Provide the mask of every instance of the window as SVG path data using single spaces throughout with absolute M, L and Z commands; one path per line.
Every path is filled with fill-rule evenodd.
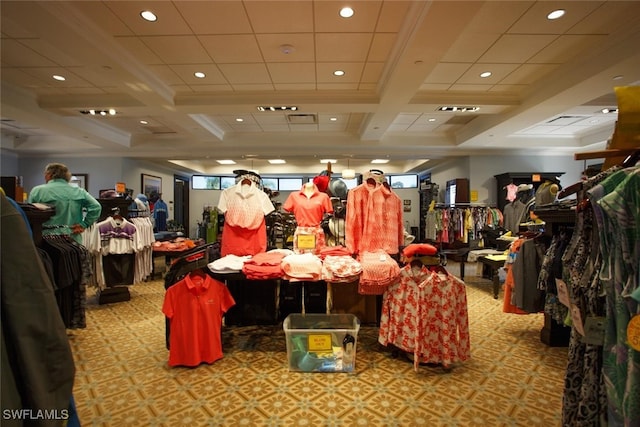
M 220 189 L 220 178 L 222 177 L 217 176 L 195 175 L 192 178 L 192 188 L 195 189 L 206 189 L 204 190 Z
M 388 177 L 390 186 L 395 189 L 406 188 L 418 188 L 418 182 L 417 175 L 392 175 Z
M 221 177 L 221 189 L 223 190 L 231 187 L 235 185 L 236 184 L 235 177 Z
M 264 188 L 267 188 L 271 190 L 276 191 L 278 190 L 278 179 L 276 178 L 262 178 L 262 183 Z
M 302 178 L 281 178 L 277 181 L 279 181 L 279 191 L 299 191 L 302 187 Z

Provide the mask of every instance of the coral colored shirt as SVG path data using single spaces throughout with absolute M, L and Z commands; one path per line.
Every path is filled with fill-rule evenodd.
M 165 295 L 162 310 L 165 315 L 170 321 L 170 337 L 169 366 L 196 366 L 202 363 L 211 363 L 223 357 L 221 336 L 222 316 L 236 303 L 225 285 L 207 275 L 202 276 L 192 273 L 169 288 Z
M 402 202 L 396 194 L 382 184 L 371 184 L 366 182 L 349 191 L 347 198 L 346 223 L 346 247 L 353 253 L 382 249 L 389 254 L 395 254 L 399 252 L 399 246 L 403 245 L 404 241 L 403 209 Z
M 319 225 L 323 218 L 324 213 L 333 213 L 333 207 L 329 197 L 326 193 L 319 192 L 317 186 L 313 185 L 313 192 L 310 197 L 306 195 L 304 185 L 301 190 L 297 192 L 292 192 L 288 197 L 282 207 L 286 212 L 293 212 L 298 226 L 307 227 L 315 227 Z

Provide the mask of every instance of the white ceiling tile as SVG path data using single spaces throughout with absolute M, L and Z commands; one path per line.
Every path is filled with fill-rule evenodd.
M 542 1 L 534 4 L 524 13 L 522 17 L 509 28 L 508 33 L 524 35 L 554 34 L 558 35 L 563 34 L 600 5 L 599 1 L 560 1 L 548 2 Z M 564 16 L 559 19 L 549 21 L 546 17 L 550 12 L 557 9 L 564 9 L 566 12 Z
M 198 38 L 211 58 L 218 64 L 229 63 L 251 63 L 262 62 L 262 56 L 259 48 L 254 36 L 249 34 L 244 35 L 207 35 L 199 36 Z
M 316 1 L 314 4 L 314 25 L 317 32 L 331 33 L 352 32 L 374 32 L 380 11 L 381 1 L 373 1 L 355 2 L 349 5 L 354 9 L 354 15 L 349 19 L 342 18 L 339 14 L 340 9 L 346 5 L 341 1 Z
M 461 34 L 460 36 L 442 58 L 442 62 L 449 63 L 472 63 L 479 59 L 496 41 L 501 35 L 497 33 L 490 33 L 486 34 L 480 33 Z
M 181 78 L 181 80 L 191 85 L 214 85 L 227 83 L 219 68 L 214 64 L 209 63 L 207 64 L 186 64 L 170 65 L 171 69 Z M 195 76 L 195 72 L 202 72 L 205 74 L 205 78 L 199 78 Z
M 508 34 L 500 37 L 492 47 L 480 57 L 479 62 L 486 63 L 518 63 L 525 62 L 552 42 L 557 37 L 553 35 L 532 35 Z
M 305 63 L 271 63 L 267 65 L 269 72 L 274 83 L 315 83 L 316 79 L 316 72 L 314 63 L 310 62 Z
M 260 63 L 254 64 L 220 64 L 219 67 L 228 82 L 234 85 L 241 84 L 262 84 L 271 82 L 268 72 L 264 64 Z
M 243 3 L 239 1 L 178 1 L 174 3 L 176 7 L 189 23 L 189 25 L 195 34 L 201 35 L 208 34 L 240 34 L 252 32 L 251 25 L 243 7 Z
M 378 18 L 378 22 L 375 30 L 378 32 L 390 32 L 395 33 L 400 32 L 406 19 L 412 2 L 408 1 L 397 0 L 393 1 L 386 1 L 382 2 L 382 7 Z
M 313 5 L 312 1 L 306 0 L 297 0 L 295 1 L 244 1 L 243 3 L 246 9 L 250 19 L 253 31 L 257 33 L 291 33 L 308 32 L 313 31 Z
M 456 83 L 463 84 L 481 84 L 483 85 L 494 84 L 501 81 L 506 76 L 513 72 L 517 68 L 518 64 L 486 64 L 476 64 L 471 66 L 460 78 Z M 480 77 L 480 74 L 486 71 L 490 71 L 492 75 L 486 78 Z
M 162 1 L 141 1 L 129 0 L 125 2 L 104 2 L 105 5 L 137 35 L 184 35 L 193 34 L 189 26 L 175 7 L 174 2 Z M 145 10 L 151 10 L 159 19 L 155 22 L 149 22 L 145 20 L 140 16 L 140 12 Z
M 503 79 L 499 84 L 518 85 L 528 85 L 534 83 L 555 70 L 558 66 L 554 64 L 523 64 Z
M 134 37 L 116 37 L 115 40 L 137 60 L 144 64 L 162 64 L 163 62 L 158 55 L 155 54 L 140 38 Z
M 363 63 L 358 63 L 352 62 L 350 63 L 317 63 L 317 80 L 318 84 L 323 83 L 333 83 L 342 84 L 359 82 L 362 74 Z M 336 76 L 332 74 L 336 70 L 342 70 L 346 73 L 342 76 Z
M 566 62 L 585 51 L 589 50 L 595 45 L 607 37 L 604 35 L 565 35 L 559 37 L 543 49 L 528 60 L 529 63 L 537 64 L 544 63 L 552 63 L 561 64 Z
M 157 36 L 153 37 L 142 37 L 141 40 L 166 64 L 208 63 L 211 59 L 207 52 L 202 46 L 199 40 L 194 36 Z
M 373 63 L 368 61 L 364 66 L 361 82 L 367 82 L 374 83 L 378 81 L 381 77 L 384 70 L 385 63 L 379 62 Z
M 317 61 L 322 62 L 350 61 L 354 62 L 365 61 L 372 41 L 372 34 L 367 34 L 359 33 L 355 34 L 347 33 L 330 33 L 322 34 L 315 35 L 317 53 L 316 57 Z
M 423 84 L 436 84 L 441 85 L 445 83 L 451 84 L 457 81 L 470 68 L 471 64 L 467 63 L 438 63 L 425 80 Z
M 313 34 L 309 33 L 304 34 L 300 33 L 285 33 L 283 34 L 261 34 L 257 35 L 257 40 L 263 57 L 266 62 L 313 62 L 315 59 L 315 50 Z M 293 52 L 286 54 L 280 47 L 284 45 L 288 45 L 293 47 Z

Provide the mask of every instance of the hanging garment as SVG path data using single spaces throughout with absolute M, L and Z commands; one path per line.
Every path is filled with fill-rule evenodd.
M 222 191 L 218 205 L 218 209 L 225 217 L 221 243 L 221 256 L 232 254 L 239 256 L 252 255 L 261 252 L 265 252 L 267 248 L 267 238 L 265 216 L 276 210 L 266 193 L 257 187 L 255 182 L 251 181 L 251 185 L 244 185 L 241 180 L 238 184 Z
M 388 287 L 384 295 L 378 341 L 385 346 L 391 344 L 403 350 L 414 354 L 414 366 L 416 370 L 419 363 L 440 363 L 446 366 L 469 359 L 471 355 L 470 348 L 468 314 L 466 292 L 464 282 L 447 272 L 430 271 L 426 266 L 416 268 L 408 264 L 401 269 L 399 282 Z
M 581 335 L 573 325 L 569 343 L 568 360 L 564 383 L 562 417 L 562 424 L 567 427 L 578 426 L 589 426 L 598 427 L 607 425 L 607 395 L 604 383 L 603 370 L 603 349 L 602 345 L 584 343 Z M 599 265 L 598 235 L 594 221 L 593 208 L 576 209 L 575 229 L 562 258 L 563 268 L 563 278 L 566 283 L 572 300 L 580 311 L 582 318 L 604 316 L 606 308 L 606 302 L 598 275 Z M 584 200 L 587 192 L 619 168 L 612 168 L 582 182 L 582 189 L 578 194 L 578 200 Z
M 202 363 L 211 363 L 223 357 L 221 333 L 223 315 L 236 303 L 225 285 L 205 274 L 194 272 L 167 289 L 163 304 L 162 311 L 169 320 L 171 332 L 169 346 L 169 366 L 196 366 Z
M 640 167 L 632 167 L 615 172 L 589 191 L 590 198 L 598 225 L 602 263 L 599 269 L 599 277 L 606 296 L 607 312 L 607 327 L 605 331 L 603 354 L 603 374 L 607 395 L 608 409 L 607 413 L 609 425 L 616 426 L 640 426 L 640 351 L 630 345 L 627 334 L 627 326 L 632 318 L 640 315 L 640 231 L 638 227 L 640 223 Z

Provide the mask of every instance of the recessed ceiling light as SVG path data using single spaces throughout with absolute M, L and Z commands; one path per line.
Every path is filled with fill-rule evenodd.
M 148 124 L 148 121 L 144 120 L 140 120 L 140 121 L 139 123 L 144 125 Z
M 236 164 L 236 162 L 232 160 L 216 160 L 219 164 L 224 165 L 231 165 Z
M 339 13 L 341 17 L 345 18 L 349 18 L 353 16 L 354 15 L 354 11 L 352 8 L 348 7 L 345 7 L 341 9 Z
M 552 20 L 553 20 L 557 19 L 561 17 L 565 14 L 565 10 L 561 9 L 559 9 L 551 12 L 547 15 L 547 19 Z
M 320 163 L 326 164 L 327 163 L 333 163 L 331 164 L 337 163 L 337 160 L 335 159 L 322 159 L 321 158 Z
M 140 12 L 140 16 L 144 19 L 150 22 L 154 22 L 157 20 L 157 16 L 152 12 L 147 10 Z
M 271 164 L 286 164 L 286 161 L 283 159 L 271 159 L 267 161 Z
M 63 76 L 59 75 L 53 75 L 52 78 L 58 81 L 64 81 L 67 79 Z
M 346 73 L 342 70 L 337 70 L 332 73 L 336 76 L 342 76 Z
M 373 164 L 385 164 L 389 162 L 389 159 L 374 159 L 370 162 Z
M 205 73 L 201 72 L 196 72 L 195 71 L 194 76 L 198 78 L 202 78 L 206 77 Z
M 330 121 L 336 121 L 339 120 L 335 117 L 332 117 L 331 116 Z
M 242 122 L 245 120 L 242 118 L 236 118 L 235 121 L 238 122 Z
M 482 73 L 481 72 L 480 77 L 485 78 L 486 78 L 492 75 L 492 73 L 488 71 Z
M 605 108 L 600 111 L 604 114 L 609 114 L 618 113 L 618 110 L 619 109 L 611 107 L 613 108 Z
M 429 118 L 428 121 L 430 122 L 434 122 L 437 120 L 434 118 Z
M 113 109 L 109 109 L 109 111 L 108 111 L 110 115 L 116 115 L 116 110 L 112 108 Z

